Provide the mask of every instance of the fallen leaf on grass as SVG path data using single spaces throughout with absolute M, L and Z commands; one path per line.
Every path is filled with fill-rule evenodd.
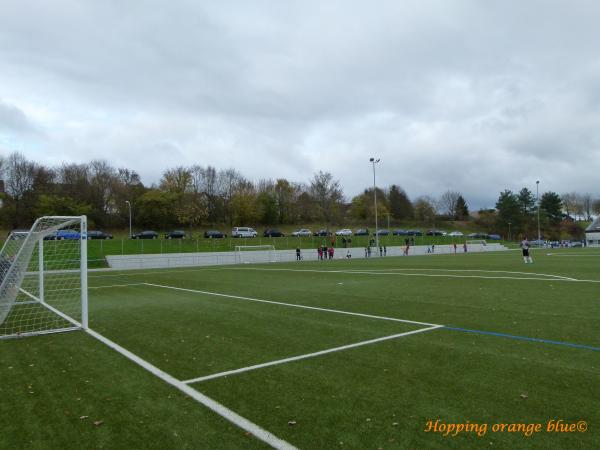
M 98 420 L 100 421 L 95 421 L 92 423 L 96 426 L 99 426 L 103 424 L 105 422 L 102 420 Z

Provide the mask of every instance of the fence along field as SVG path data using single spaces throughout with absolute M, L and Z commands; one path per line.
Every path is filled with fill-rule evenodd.
M 524 268 L 515 252 L 496 254 L 377 259 L 357 261 L 333 261 L 327 265 L 305 262 L 295 264 L 90 274 L 90 327 L 126 350 L 142 358 L 182 390 L 208 402 L 205 394 L 279 440 L 276 446 L 289 444 L 302 448 L 400 448 L 469 445 L 481 438 L 465 434 L 452 439 L 424 431 L 427 417 L 449 421 L 461 416 L 480 421 L 543 420 L 549 413 L 585 417 L 591 423 L 599 419 L 593 399 L 598 397 L 598 303 L 594 301 L 599 283 L 593 257 L 581 258 L 565 264 L 565 258 L 534 252 L 535 265 Z M 178 425 L 191 422 L 179 411 L 168 418 L 146 400 L 140 400 L 153 414 L 142 419 L 162 429 L 174 427 L 190 447 L 200 443 L 213 448 L 239 448 L 257 445 L 255 441 L 214 419 L 193 437 Z M 115 354 L 96 348 L 98 356 L 81 363 L 86 372 L 98 373 L 105 364 L 120 366 L 117 376 L 127 380 L 121 388 L 106 388 L 121 398 L 154 396 L 146 386 L 153 384 L 136 367 L 116 362 Z M 130 405 L 124 406 L 79 438 L 90 444 L 100 435 L 112 444 L 125 437 L 122 423 Z M 592 429 L 588 434 L 534 435 L 526 442 L 534 448 L 592 444 L 598 436 Z M 14 380 L 18 349 L 49 348 L 42 338 L 4 342 L 0 370 Z M 74 418 L 65 424 L 50 413 L 34 426 L 42 430 L 57 426 L 69 436 L 71 425 L 80 426 L 88 419 Z M 498 445 L 522 445 L 523 436 L 491 433 L 484 438 Z M 72 341 L 75 349 L 91 343 L 81 333 L 49 338 Z M 15 389 L 10 399 L 28 405 L 33 399 Z M 86 398 L 93 409 L 102 409 L 103 394 Z M 62 386 L 82 382 L 60 372 Z M 182 444 L 169 433 L 155 442 Z M 55 397 L 55 402 L 77 408 L 77 401 Z M 69 345 L 59 343 L 50 352 L 69 353 Z M 59 374 L 45 375 L 55 387 Z M 198 409 L 184 405 L 183 411 L 196 415 Z M 19 440 L 13 432 L 1 439 Z M 133 442 L 148 444 L 140 435 Z M 100 376 L 95 382 L 105 385 L 106 379 Z M 5 420 L 9 413 L 5 408 L 0 416 Z M 160 398 L 161 405 L 172 399 Z

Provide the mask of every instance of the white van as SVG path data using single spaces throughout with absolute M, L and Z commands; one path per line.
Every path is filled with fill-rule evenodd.
M 234 237 L 257 237 L 257 233 L 253 228 L 245 227 L 236 227 L 232 229 L 231 236 Z

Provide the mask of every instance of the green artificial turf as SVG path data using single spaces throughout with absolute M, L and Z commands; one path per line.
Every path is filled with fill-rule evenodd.
M 249 301 L 250 298 L 431 323 L 458 329 L 441 328 L 368 345 L 192 384 L 195 388 L 299 448 L 597 448 L 600 441 L 600 281 L 600 252 L 589 249 L 534 250 L 534 265 L 525 265 L 517 252 L 344 260 L 180 269 L 90 273 L 90 327 L 180 380 L 198 377 L 424 328 L 420 325 Z M 0 342 L 0 424 L 0 448 L 254 448 L 263 444 L 80 331 L 57 335 Z M 534 434 L 489 432 L 479 437 L 473 432 L 450 436 L 425 431 L 428 421 L 483 423 L 543 423 L 551 419 L 588 422 L 587 432 Z M 150 284 L 183 288 L 187 291 L 157 287 Z M 246 298 L 209 295 L 213 292 Z

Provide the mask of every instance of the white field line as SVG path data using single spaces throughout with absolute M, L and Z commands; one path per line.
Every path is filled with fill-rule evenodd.
M 150 286 L 193 293 L 236 299 L 240 300 L 256 302 L 298 308 L 333 313 L 349 315 L 374 319 L 422 325 L 432 327 L 439 327 L 443 325 L 415 321 L 396 318 L 359 313 L 332 309 L 308 306 L 304 305 L 280 302 L 254 298 L 219 293 L 178 287 L 172 286 L 149 283 L 144 283 L 145 285 Z
M 205 395 L 194 389 L 131 352 L 98 333 L 90 329 L 86 329 L 87 333 L 159 378 L 187 395 L 237 426 L 250 433 L 262 441 L 277 449 L 292 450 L 297 448 L 264 429 Z
M 365 270 L 329 270 L 307 269 L 263 268 L 229 268 L 223 270 L 243 270 L 266 271 L 310 272 L 314 273 L 355 274 L 378 275 L 380 276 L 385 275 L 429 277 L 450 278 L 463 278 L 486 279 L 527 280 L 553 282 L 577 282 L 600 283 L 600 280 L 577 279 L 571 278 L 557 278 L 521 277 L 499 276 L 465 275 L 441 274 L 413 273 L 389 272 L 381 272 Z
M 102 286 L 88 286 L 88 289 L 93 289 L 114 288 L 122 287 L 137 286 L 141 286 L 145 284 L 146 283 L 129 283 L 125 284 L 106 285 Z M 82 288 L 78 287 L 74 287 L 76 288 L 62 288 L 52 289 L 48 288 L 45 290 L 53 292 L 56 291 L 62 291 L 79 290 Z
M 600 254 L 592 254 L 578 253 L 566 254 L 562 254 L 548 253 L 547 256 L 564 257 L 600 257 Z
M 113 288 L 119 287 L 138 286 L 142 286 L 146 284 L 144 283 L 132 283 L 128 284 L 111 285 L 101 286 L 89 286 L 88 289 L 92 289 Z M 46 288 L 46 292 L 66 291 L 81 290 L 81 288 L 79 287 L 75 287 L 73 288 L 60 288 L 54 289 Z
M 438 325 L 432 327 L 424 328 L 402 333 L 364 341 L 328 349 L 316 352 L 287 358 L 237 369 L 195 378 L 184 381 L 182 383 L 191 384 L 201 382 L 213 379 L 241 373 L 263 368 L 287 363 L 310 358 L 363 346 L 385 341 L 428 331 L 444 327 Z
M 577 281 L 576 279 L 569 277 L 551 274 L 539 273 L 528 272 L 512 271 L 492 270 L 470 269 L 450 269 L 428 268 L 395 268 L 391 269 L 385 269 L 381 271 L 388 271 L 392 272 L 397 271 L 418 271 L 420 270 L 425 271 L 448 272 L 466 272 L 489 273 L 500 273 L 509 274 L 526 275 L 530 275 L 553 278 L 564 279 L 572 281 Z

